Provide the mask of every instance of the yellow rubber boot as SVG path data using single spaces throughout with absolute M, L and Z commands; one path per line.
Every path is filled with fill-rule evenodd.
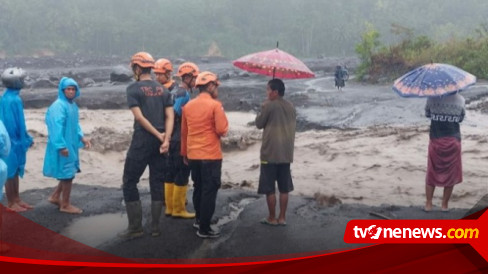
M 195 218 L 195 213 L 191 213 L 186 210 L 186 206 L 185 205 L 187 190 L 188 186 L 180 186 L 174 185 L 173 200 L 173 211 L 172 216 L 176 218 L 186 218 L 188 219 Z
M 171 216 L 173 212 L 173 204 L 174 186 L 175 186 L 174 183 L 170 182 L 165 182 L 164 185 L 165 205 L 165 215 L 167 216 Z

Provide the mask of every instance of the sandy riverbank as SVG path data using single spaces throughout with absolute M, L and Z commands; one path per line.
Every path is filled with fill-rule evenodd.
M 428 138 L 428 125 L 403 127 L 383 126 L 358 129 L 340 130 L 309 131 L 297 133 L 295 149 L 295 161 L 292 166 L 295 189 L 294 194 L 312 196 L 316 193 L 336 197 L 344 203 L 360 203 L 368 205 L 390 204 L 410 206 L 424 204 L 424 183 Z M 132 128 L 132 116 L 128 110 L 80 110 L 82 128 L 93 139 L 94 147 L 91 151 L 82 150 L 81 155 L 81 172 L 74 183 L 112 187 L 120 187 L 123 166 Z M 254 191 L 257 187 L 259 168 L 260 131 L 247 124 L 254 120 L 255 113 L 229 112 L 230 131 L 224 156 L 222 181 L 224 185 Z M 488 158 L 488 139 L 485 126 L 477 126 L 476 119 L 482 120 L 485 116 L 468 110 L 467 120 L 462 127 L 464 182 L 456 186 L 451 202 L 451 207 L 470 208 L 488 191 L 488 170 L 485 163 Z M 25 111 L 27 127 L 34 136 L 36 144 L 29 151 L 25 177 L 21 181 L 20 191 L 38 188 L 53 187 L 56 183 L 53 179 L 42 176 L 42 165 L 44 156 L 47 131 L 44 122 L 45 109 L 29 109 Z M 435 194 L 437 203 L 439 203 L 441 192 Z M 147 173 L 142 177 L 142 182 L 147 181 Z M 140 187 L 148 187 L 143 183 Z

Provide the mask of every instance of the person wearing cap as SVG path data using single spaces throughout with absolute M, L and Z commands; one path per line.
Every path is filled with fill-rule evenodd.
M 174 113 L 170 93 L 164 91 L 164 87 L 151 79 L 151 71 L 154 66 L 154 59 L 149 53 L 139 52 L 132 56 L 130 64 L 136 81 L 127 87 L 127 99 L 128 105 L 134 117 L 134 130 L 131 143 L 127 153 L 123 174 L 123 192 L 129 224 L 127 231 L 118 235 L 124 238 L 131 238 L 143 236 L 142 219 L 142 208 L 137 185 L 145 169 L 149 165 L 149 181 L 151 197 L 151 235 L 155 237 L 160 235 L 159 221 L 163 203 L 162 183 L 164 179 L 164 163 L 166 159 L 165 153 L 168 152 L 170 137 L 173 129 Z
M 19 94 L 24 85 L 24 81 L 26 74 L 24 70 L 20 68 L 8 68 L 2 73 L 1 78 L 3 85 L 7 88 L 0 102 L 0 118 L 8 132 L 11 143 L 11 149 L 9 154 L 3 158 L 8 167 L 7 178 L 5 185 L 5 190 L 7 198 L 7 208 L 16 212 L 22 212 L 34 208 L 21 199 L 19 193 L 19 177 L 22 178 L 24 174 L 25 168 L 27 151 L 34 143 L 33 139 L 28 133 L 26 127 L 23 104 L 22 100 Z
M 167 89 L 171 91 L 177 86 L 176 82 L 172 79 L 173 66 L 171 62 L 167 59 L 163 58 L 160 58 L 155 62 L 153 70 L 156 77 L 156 80 Z
M 216 199 L 218 190 L 221 184 L 222 153 L 220 139 L 227 134 L 229 125 L 221 102 L 217 100 L 218 96 L 218 87 L 220 83 L 217 76 L 213 73 L 205 71 L 198 74 L 195 85 L 201 91 L 196 98 L 187 103 L 182 112 L 181 135 L 181 154 L 188 163 L 191 169 L 191 174 L 194 185 L 193 202 L 196 212 L 196 220 L 193 226 L 199 230 L 195 233 L 202 238 L 214 238 L 219 237 L 220 233 L 210 227 L 211 220 L 215 210 Z
M 85 138 L 79 122 L 79 108 L 74 100 L 80 96 L 80 89 L 78 84 L 73 78 L 63 77 L 60 81 L 58 87 L 58 96 L 57 100 L 53 102 L 47 111 L 45 119 L 48 130 L 48 140 L 45 154 L 43 170 L 43 175 L 49 177 L 57 178 L 59 181 L 58 185 L 48 199 L 49 202 L 59 207 L 60 212 L 75 214 L 79 214 L 84 211 L 70 203 L 70 195 L 74 178 L 76 173 L 80 172 L 79 151 L 80 146 L 90 149 L 91 145 L 90 139 Z
M 292 103 L 284 99 L 285 86 L 282 80 L 275 78 L 268 82 L 266 91 L 267 99 L 262 105 L 261 109 L 255 120 L 256 128 L 263 129 L 262 142 L 260 153 L 260 159 L 261 161 L 258 194 L 265 194 L 269 214 L 267 218 L 262 219 L 261 223 L 269 225 L 286 225 L 286 213 L 288 201 L 288 193 L 294 190 L 291 173 L 290 166 L 293 161 L 295 133 L 296 127 L 296 111 Z M 278 218 L 276 218 L 275 211 L 276 203 L 275 182 L 277 182 L 279 193 L 280 212 Z
M 174 103 L 174 128 L 170 143 L 169 154 L 165 176 L 164 188 L 166 208 L 165 209 L 165 215 L 177 218 L 195 218 L 195 214 L 187 211 L 186 206 L 186 201 L 190 172 L 190 168 L 184 164 L 183 159 L 180 153 L 181 147 L 181 123 L 182 109 L 190 100 L 191 95 L 195 86 L 195 81 L 199 71 L 198 66 L 191 62 L 185 62 L 179 66 L 177 74 L 181 79 L 180 85 L 172 91 Z

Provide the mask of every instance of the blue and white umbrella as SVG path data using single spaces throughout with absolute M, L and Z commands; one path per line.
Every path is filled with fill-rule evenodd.
M 392 89 L 403 97 L 435 97 L 452 94 L 466 89 L 476 83 L 476 77 L 473 75 L 461 69 L 451 65 L 437 63 L 433 63 L 422 66 L 411 71 L 402 76 L 395 81 Z

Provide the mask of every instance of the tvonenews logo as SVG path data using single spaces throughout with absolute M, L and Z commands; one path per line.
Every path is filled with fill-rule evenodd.
M 442 243 L 461 244 L 466 243 L 470 244 L 484 257 L 488 260 L 488 249 L 484 248 L 488 245 L 488 211 L 486 211 L 479 219 L 473 220 L 374 220 L 350 220 L 347 225 L 344 236 L 344 242 L 353 244 L 366 243 L 374 244 L 385 243 Z
M 451 228 L 447 230 L 447 234 L 443 232 L 443 228 L 433 228 L 417 227 L 412 229 L 407 227 L 388 227 L 384 228 L 376 225 L 371 225 L 367 228 L 363 228 L 356 225 L 353 228 L 355 239 L 368 239 L 377 240 L 381 238 L 384 239 L 439 239 L 447 238 L 452 239 L 478 239 L 479 235 L 479 228 Z

